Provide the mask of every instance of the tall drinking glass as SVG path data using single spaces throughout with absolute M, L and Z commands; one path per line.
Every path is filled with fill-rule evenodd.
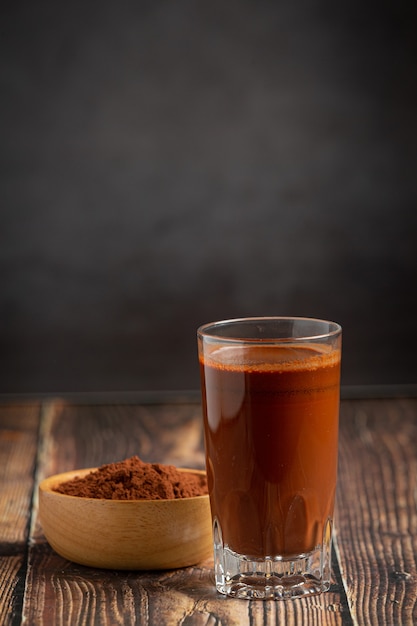
M 201 326 L 197 331 L 201 381 L 207 470 L 213 527 L 215 578 L 218 591 L 227 595 L 244 598 L 296 598 L 329 590 L 330 585 L 332 529 L 337 473 L 338 428 L 340 388 L 341 327 L 333 322 L 307 318 L 261 317 L 221 321 Z

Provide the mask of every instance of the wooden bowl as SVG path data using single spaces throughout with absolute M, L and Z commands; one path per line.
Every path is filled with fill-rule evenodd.
M 63 557 L 78 564 L 100 568 L 132 570 L 149 570 L 178 568 L 193 565 L 209 557 L 212 553 L 212 527 L 208 495 L 187 498 L 164 500 L 112 500 L 78 497 L 61 494 L 53 491 L 54 487 L 77 476 L 81 477 L 98 468 L 91 468 L 54 475 L 42 481 L 39 486 L 39 517 L 46 539 L 54 550 Z M 185 472 L 205 473 L 201 471 L 180 469 Z

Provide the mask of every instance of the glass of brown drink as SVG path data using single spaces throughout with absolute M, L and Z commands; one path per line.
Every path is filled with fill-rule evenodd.
M 330 585 L 333 515 L 337 474 L 338 428 L 340 387 L 341 327 L 334 322 L 305 318 L 262 317 L 229 320 L 206 324 L 198 329 L 198 345 L 201 379 L 207 470 L 213 527 L 216 588 L 223 594 L 244 598 L 296 598 L 329 590 Z

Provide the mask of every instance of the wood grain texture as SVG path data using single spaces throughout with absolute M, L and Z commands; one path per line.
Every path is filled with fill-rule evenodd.
M 38 545 L 32 552 L 28 581 L 30 597 L 37 599 L 25 604 L 25 617 L 29 623 L 72 626 L 79 623 L 92 624 L 150 625 L 223 626 L 268 626 L 282 623 L 289 626 L 310 625 L 334 626 L 349 623 L 343 620 L 343 609 L 337 592 L 331 591 L 319 597 L 283 602 L 244 601 L 220 596 L 214 589 L 211 560 L 194 567 L 162 572 L 146 572 L 142 573 L 115 571 L 106 572 L 92 568 L 85 568 L 69 563 L 42 545 Z M 42 578 L 37 574 L 42 570 Z
M 3 626 L 8 626 L 14 622 L 15 617 L 18 617 L 21 611 L 21 597 L 17 590 L 24 587 L 24 569 L 25 557 L 23 553 L 15 556 L 0 556 L 0 624 Z
M 197 567 L 161 572 L 130 573 L 82 568 L 61 559 L 46 544 L 40 525 L 36 522 L 33 531 L 28 570 L 29 598 L 36 598 L 36 606 L 28 599 L 24 608 L 24 616 L 29 623 L 36 618 L 43 624 L 71 624 L 83 614 L 87 623 L 116 624 L 184 624 L 189 626 L 202 624 L 233 625 L 265 625 L 278 623 L 338 625 L 346 624 L 346 602 L 339 592 L 338 583 L 334 583 L 330 592 L 321 596 L 288 603 L 265 603 L 224 598 L 215 591 L 212 559 Z M 197 404 L 128 406 L 75 406 L 58 401 L 50 403 L 43 412 L 42 439 L 38 470 L 39 479 L 54 473 L 111 462 L 136 454 L 145 460 L 191 467 L 204 467 L 201 407 Z M 42 571 L 42 585 L 39 584 L 39 571 Z
M 219 596 L 214 587 L 212 559 L 191 567 L 166 571 L 138 571 L 105 570 L 75 565 L 57 555 L 46 542 L 38 518 L 37 498 L 32 498 L 36 484 L 46 476 L 74 469 L 97 466 L 136 454 L 146 460 L 198 468 L 204 467 L 203 442 L 200 405 L 195 402 L 144 404 L 85 405 L 53 400 L 41 404 L 0 405 L 0 497 L 2 505 L 0 516 L 0 623 L 11 626 L 21 623 L 45 625 L 120 624 L 207 626 L 267 626 L 271 624 L 338 626 L 409 626 L 417 622 L 417 399 L 396 399 L 376 400 L 343 400 L 341 415 L 339 477 L 336 517 L 336 547 L 331 591 L 321 596 L 291 601 L 246 601 Z
M 36 464 L 38 434 L 40 415 L 40 404 L 36 403 L 6 404 L 0 405 L 0 624 L 5 626 L 12 623 L 21 610 L 21 597 L 19 590 L 24 589 L 25 567 L 31 510 L 31 502 L 34 485 L 34 471 Z
M 18 543 L 25 543 L 27 537 L 30 507 L 30 503 L 34 486 L 34 473 L 36 462 L 40 411 L 39 404 L 7 405 L 0 405 L 0 554 L 4 554 L 9 549 L 15 550 Z
M 417 400 L 398 399 L 394 401 L 372 400 L 344 402 L 342 406 L 339 470 L 340 474 L 337 502 L 337 544 L 340 565 L 352 614 L 357 624 L 397 626 L 403 624 L 409 626 L 417 624 Z
M 160 462 L 198 469 L 204 469 L 203 438 L 199 405 L 194 403 L 171 405 L 158 404 L 152 405 L 110 405 L 74 406 L 65 402 L 55 401 L 47 404 L 43 413 L 42 436 L 43 453 L 40 462 L 40 470 L 48 475 L 85 467 L 92 467 L 137 455 L 147 462 Z

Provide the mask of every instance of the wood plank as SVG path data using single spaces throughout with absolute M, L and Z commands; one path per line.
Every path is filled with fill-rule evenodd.
M 36 462 L 39 421 L 39 404 L 25 404 L 23 405 L 0 405 L 0 550 L 0 554 L 4 554 L 12 545 L 15 550 L 16 544 L 25 543 L 27 538 L 30 508 L 34 482 L 34 471 Z
M 321 596 L 287 602 L 251 601 L 227 598 L 219 595 L 214 588 L 211 561 L 189 568 L 159 572 L 137 572 L 107 571 L 78 566 L 62 559 L 44 546 L 38 544 L 32 553 L 31 566 L 33 574 L 28 580 L 28 597 L 37 601 L 26 601 L 24 616 L 27 622 L 45 625 L 69 625 L 79 623 L 165 625 L 181 624 L 186 626 L 220 624 L 231 626 L 264 626 L 281 623 L 291 626 L 313 625 L 338 626 L 351 622 L 345 620 L 338 592 L 333 590 Z
M 339 561 L 351 611 L 357 625 L 411 625 L 417 623 L 417 516 L 416 505 L 417 483 L 417 399 L 385 400 L 343 402 L 340 439 L 339 484 L 337 500 L 337 544 Z
M 104 624 L 181 624 L 188 626 L 205 624 L 250 625 L 263 625 L 282 623 L 290 625 L 319 624 L 332 626 L 350 624 L 346 603 L 337 580 L 329 593 L 317 597 L 289 602 L 247 601 L 225 598 L 215 591 L 213 577 L 213 564 L 212 559 L 195 567 L 165 572 L 129 572 L 100 570 L 78 566 L 62 559 L 49 549 L 37 520 L 32 529 L 32 539 L 29 557 L 27 591 L 23 614 L 27 623 L 48 624 L 97 623 Z M 200 406 L 195 404 L 131 406 L 76 406 L 57 401 L 49 403 L 43 413 L 38 481 L 47 475 L 76 468 L 95 466 L 129 457 L 135 453 L 145 460 L 191 467 L 204 467 L 203 440 Z
M 87 405 L 75 406 L 66 402 L 54 401 L 46 405 L 43 413 L 42 432 L 42 454 L 40 460 L 40 471 L 44 474 L 56 473 L 69 470 L 97 466 L 137 455 L 146 461 L 180 464 L 187 467 L 204 468 L 203 437 L 199 406 L 193 403 L 176 405 Z
M 40 409 L 39 402 L 15 404 L 6 403 L 0 404 L 0 624 L 5 625 L 12 624 L 21 611 L 21 603 L 24 586 L 28 536 L 36 459 Z
M 0 556 L 0 624 L 3 626 L 8 626 L 15 623 L 15 618 L 18 618 L 21 612 L 21 596 L 17 590 L 24 587 L 24 570 L 25 558 L 23 554 L 19 554 L 12 556 Z

